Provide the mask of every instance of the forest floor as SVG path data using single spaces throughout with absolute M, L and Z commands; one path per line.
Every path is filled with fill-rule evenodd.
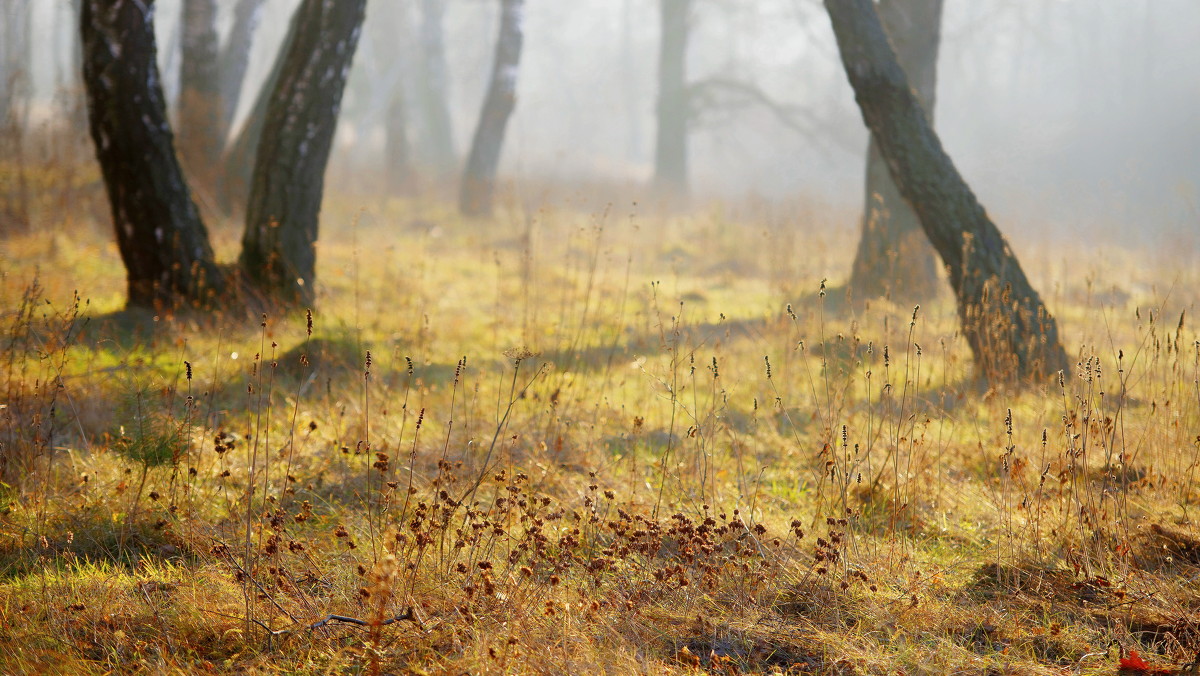
M 1075 369 L 1056 382 L 985 389 L 976 382 L 948 292 L 917 310 L 889 302 L 849 305 L 836 291 L 854 250 L 853 214 L 826 216 L 802 206 L 705 208 L 686 216 L 650 216 L 633 206 L 506 209 L 492 223 L 464 223 L 442 204 L 377 200 L 327 208 L 319 254 L 319 299 L 312 312 L 179 314 L 123 312 L 124 274 L 103 213 L 0 243 L 0 446 L 8 478 L 0 494 L 0 673 L 838 673 L 1103 674 L 1176 673 L 1200 651 L 1200 351 L 1194 319 L 1200 287 L 1196 240 L 1141 250 L 1013 240 L 1030 276 L 1058 317 Z M 223 259 L 234 259 L 239 233 L 229 227 L 213 234 Z

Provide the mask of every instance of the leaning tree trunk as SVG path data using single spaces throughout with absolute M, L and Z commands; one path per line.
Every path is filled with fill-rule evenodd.
M 446 0 L 422 0 L 420 4 L 421 75 L 419 79 L 420 99 L 420 110 L 424 132 L 420 137 L 423 144 L 423 151 L 430 165 L 440 174 L 447 174 L 453 170 L 456 162 L 452 122 L 448 104 L 449 90 L 443 24 Z
M 221 108 L 220 113 L 220 137 L 222 146 L 227 138 L 240 100 L 242 87 L 248 67 L 254 36 L 262 17 L 265 0 L 239 0 L 234 9 L 232 25 L 219 59 L 219 81 Z
M 180 158 L 189 171 L 189 175 L 202 186 L 211 186 L 223 142 L 218 64 L 217 6 L 215 0 L 184 0 L 183 5 L 179 103 L 177 119 L 179 131 L 178 140 Z
M 304 0 L 298 10 L 285 60 L 269 104 L 255 160 L 255 167 L 239 264 L 247 280 L 264 295 L 285 302 L 310 302 L 314 299 L 315 249 L 325 170 L 333 140 L 341 99 L 364 19 L 366 0 Z
M 111 0 L 85 0 L 80 14 L 84 77 L 91 134 L 109 197 L 119 249 L 128 274 L 128 306 L 169 307 L 179 301 L 206 305 L 221 288 L 223 280 L 215 263 L 209 240 L 176 158 L 157 66 L 152 4 Z
M 516 83 L 523 38 L 523 0 L 501 0 L 501 20 L 490 84 L 479 120 L 462 180 L 459 205 L 463 214 L 478 216 L 490 216 L 492 212 L 494 185 L 507 124 L 516 102 Z
M 938 281 L 935 253 L 921 228 L 917 215 L 903 198 L 892 179 L 875 140 L 871 136 L 867 156 L 866 187 L 862 231 L 848 286 L 854 297 L 863 300 L 885 296 L 902 303 L 922 303 L 936 296 Z M 931 124 L 934 118 L 937 61 L 943 0 L 881 0 L 877 5 L 880 18 L 898 59 Z
M 656 109 L 657 133 L 655 151 L 654 187 L 669 194 L 683 194 L 687 192 L 688 172 L 688 138 L 689 105 L 686 80 L 686 58 L 688 38 L 688 24 L 691 0 L 660 0 L 661 20 L 661 33 L 658 81 L 658 99 Z
M 957 298 L 962 329 L 973 354 L 978 374 L 990 380 L 1042 376 L 1066 369 L 1069 362 L 1059 340 L 1057 325 L 1028 280 L 1009 246 L 948 157 L 893 53 L 871 0 L 824 0 L 831 19 L 844 66 L 866 124 L 878 146 L 904 199 L 914 208 L 927 235 L 948 269 L 950 281 Z

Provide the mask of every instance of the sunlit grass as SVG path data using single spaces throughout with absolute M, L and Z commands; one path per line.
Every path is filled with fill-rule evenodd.
M 1200 353 L 1192 326 L 1197 270 L 1185 250 L 1150 273 L 1133 267 L 1143 253 L 1030 246 L 1025 264 L 1059 318 L 1077 370 L 1021 390 L 979 388 L 948 296 L 916 310 L 882 301 L 847 308 L 829 293 L 848 271 L 854 233 L 827 223 L 849 215 L 731 206 L 666 217 L 621 204 L 590 214 L 559 207 L 503 212 L 491 223 L 464 222 L 438 202 L 333 201 L 323 216 L 317 307 L 254 317 L 236 311 L 200 316 L 120 312 L 125 275 L 102 228 L 49 229 L 2 244 L 4 321 L 0 431 L 8 476 L 0 527 L 0 631 L 6 672 L 196 671 L 635 672 L 1113 672 L 1119 645 L 1171 665 L 1192 659 L 1200 634 L 1190 582 L 1200 568 L 1200 539 L 1190 515 L 1197 500 Z M 238 232 L 217 223 L 214 242 L 223 261 L 236 257 Z

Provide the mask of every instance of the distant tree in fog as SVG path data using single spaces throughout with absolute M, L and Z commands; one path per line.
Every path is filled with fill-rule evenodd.
M 945 264 L 956 296 L 963 333 L 972 351 L 978 374 L 992 381 L 1043 376 L 1068 368 L 1068 361 L 1059 339 L 1057 324 L 1029 282 L 1013 252 L 950 160 L 895 56 L 872 0 L 823 0 L 835 33 L 843 64 L 864 119 L 901 195 L 913 207 L 925 232 Z
M 231 29 L 222 50 L 218 34 L 218 3 L 214 0 L 183 0 L 180 81 L 177 119 L 179 130 L 178 139 L 179 153 L 193 181 L 209 189 L 215 186 L 221 158 L 237 104 L 248 64 L 250 50 L 265 0 L 239 0 L 235 7 Z
M 690 112 L 686 67 L 689 25 L 692 0 L 660 0 L 661 34 L 658 73 L 658 99 L 656 104 L 655 187 L 666 193 L 682 194 L 687 191 L 688 175 L 688 132 Z
M 420 0 L 420 75 L 418 79 L 419 105 L 423 131 L 418 139 L 431 167 L 441 173 L 451 172 L 456 165 L 456 156 L 449 105 L 448 70 L 446 60 L 444 29 L 445 0 Z
M 207 186 L 211 181 L 222 148 L 221 123 L 220 83 L 218 55 L 217 8 L 216 0 L 183 0 L 179 103 L 177 119 L 179 128 L 178 139 L 179 156 L 195 181 Z
M 473 140 L 461 183 L 459 205 L 465 215 L 487 216 L 492 213 L 494 197 L 494 184 L 507 124 L 516 102 L 516 85 L 523 39 L 523 0 L 501 0 L 501 18 L 490 82 Z
M 156 60 L 152 4 L 104 0 L 85 0 L 80 17 L 89 125 L 110 202 L 117 241 L 127 272 L 129 306 L 212 305 L 234 286 L 216 263 L 208 236 L 177 160 Z M 258 152 L 239 274 L 257 294 L 287 302 L 312 301 L 317 221 L 323 189 L 323 179 L 342 92 L 363 19 L 365 0 L 303 0 L 293 22 L 293 29 L 270 100 Z
M 0 234 L 7 235 L 27 232 L 30 228 L 28 181 L 26 175 L 24 134 L 27 123 L 32 93 L 31 65 L 32 61 L 32 5 L 30 0 L 4 0 L 0 7 L 0 112 L 0 155 L 13 163 L 13 180 L 0 181 Z
M 879 150 L 877 141 L 871 135 L 867 155 L 864 210 L 861 227 L 861 237 L 852 267 L 848 289 L 852 297 L 863 300 L 885 296 L 908 304 L 926 302 L 936 296 L 938 281 L 935 253 L 921 228 L 917 215 L 900 194 Z M 931 124 L 934 118 L 938 50 L 943 0 L 880 0 L 877 4 L 879 16 L 905 74 Z

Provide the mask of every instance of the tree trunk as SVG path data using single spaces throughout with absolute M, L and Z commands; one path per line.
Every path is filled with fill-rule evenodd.
M 261 21 L 265 0 L 239 0 L 234 9 L 232 26 L 219 60 L 219 82 L 221 106 L 220 129 L 220 139 L 223 146 L 228 136 L 240 100 L 242 88 L 248 66 L 255 33 Z
M 934 250 L 922 230 L 916 214 L 899 193 L 873 137 L 868 144 L 866 186 L 862 232 L 848 286 L 853 296 L 861 300 L 886 296 L 903 303 L 922 303 L 935 297 L 938 289 L 937 263 Z M 931 124 L 934 118 L 937 61 L 943 0 L 880 0 L 877 6 L 881 21 L 894 49 L 898 60 Z
M 462 181 L 459 206 L 462 213 L 474 216 L 490 216 L 492 212 L 494 185 L 507 123 L 515 106 L 517 77 L 523 38 L 523 0 L 501 0 L 501 20 L 490 84 L 476 130 Z
M 85 0 L 80 19 L 90 129 L 110 201 L 117 240 L 128 277 L 128 306 L 169 307 L 180 301 L 207 305 L 224 284 L 215 263 L 210 243 L 175 156 L 156 59 L 152 4 L 109 0 Z
M 270 101 L 257 153 L 242 250 L 239 263 L 246 278 L 264 295 L 283 301 L 309 303 L 314 299 L 315 249 L 325 170 L 333 140 L 342 95 L 363 22 L 366 0 L 304 0 L 298 10 L 284 63 Z
M 413 180 L 412 155 L 407 133 L 408 121 L 406 102 L 402 86 L 397 84 L 387 111 L 385 126 L 385 168 L 388 191 L 400 194 L 408 194 L 413 192 Z
M 689 108 L 686 79 L 686 58 L 688 38 L 688 24 L 691 0 L 660 0 L 661 20 L 661 35 L 658 79 L 659 91 L 656 109 L 657 129 L 654 184 L 656 188 L 670 194 L 680 195 L 687 193 L 688 171 L 688 126 Z
M 180 129 L 178 142 L 180 158 L 194 180 L 201 186 L 212 186 L 223 140 L 221 121 L 221 108 L 218 65 L 217 9 L 215 0 L 183 0 L 180 93 L 177 120 Z
M 0 28 L 0 101 L 0 155 L 9 161 L 14 174 L 12 180 L 0 183 L 0 237 L 28 233 L 32 229 L 31 204 L 25 144 L 32 93 L 32 46 L 31 35 L 33 6 L 29 0 L 4 0 L 2 7 L 3 24 Z
M 974 356 L 977 372 L 990 381 L 1042 376 L 1067 368 L 1068 361 L 1059 340 L 1057 324 L 1027 279 L 1011 249 L 948 157 L 895 57 L 871 0 L 825 0 L 846 72 L 862 114 L 901 194 L 917 213 L 923 229 L 946 266 L 957 301 L 963 331 Z
M 255 158 L 272 98 L 285 67 L 287 58 L 297 38 L 301 14 L 298 8 L 293 15 L 285 38 L 277 54 L 271 70 L 262 86 L 248 115 L 242 124 L 235 138 L 227 144 L 221 163 L 222 169 L 217 188 L 217 196 L 221 207 L 227 214 L 246 209 L 255 163 Z
M 439 173 L 445 174 L 453 171 L 457 162 L 453 137 L 453 128 L 448 101 L 449 92 L 443 26 L 446 0 L 422 0 L 420 4 L 421 14 L 420 40 L 421 46 L 420 109 L 424 132 L 421 137 L 424 147 L 424 154 L 431 167 Z

